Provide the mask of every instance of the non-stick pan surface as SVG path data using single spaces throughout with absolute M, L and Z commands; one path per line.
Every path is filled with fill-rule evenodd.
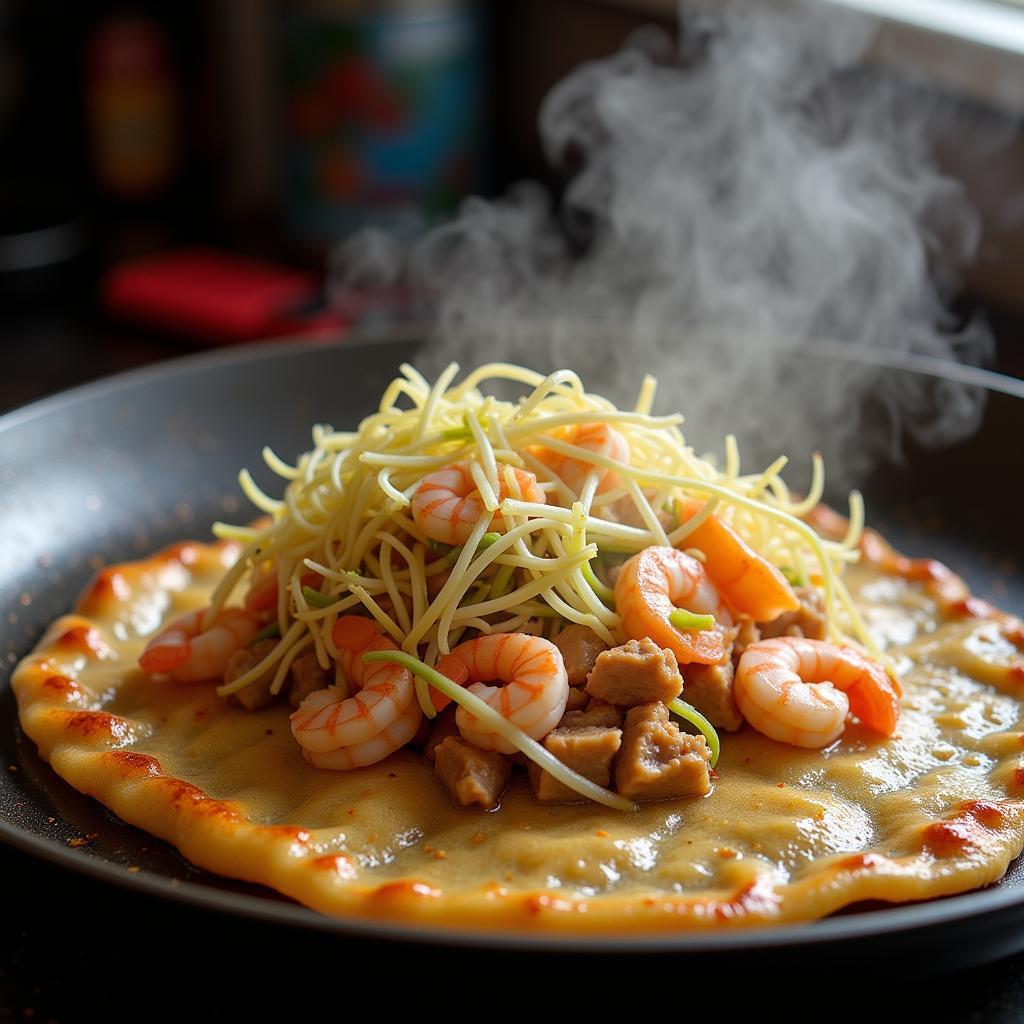
M 439 933 L 401 924 L 356 922 L 325 918 L 265 890 L 198 871 L 165 844 L 132 828 L 62 782 L 40 759 L 20 731 L 7 681 L 13 664 L 30 649 L 53 618 L 67 610 L 98 564 L 138 557 L 176 539 L 206 536 L 215 518 L 244 519 L 249 515 L 235 483 L 240 465 L 256 466 L 264 443 L 287 455 L 305 450 L 312 421 L 351 426 L 374 406 L 384 385 L 416 350 L 415 340 L 330 345 L 271 345 L 185 359 L 77 389 L 0 417 L 0 651 L 0 776 L 0 838 L 29 854 L 127 889 L 284 925 L 354 936 L 537 951 L 549 946 L 567 953 L 681 953 L 713 961 L 754 953 L 761 967 L 797 953 L 801 962 L 852 955 L 879 964 L 968 965 L 1024 949 L 1024 870 L 1017 864 L 1000 884 L 980 892 L 919 905 L 859 909 L 804 927 L 628 938 L 556 938 L 531 935 Z M 938 453 L 909 448 L 904 462 L 876 473 L 866 491 L 871 520 L 908 554 L 941 558 L 966 577 L 976 591 L 1009 610 L 1024 612 L 1024 592 L 1015 563 L 1024 487 L 1016 460 L 1024 430 L 1024 385 L 978 372 L 968 378 L 989 393 L 982 428 L 972 438 Z M 779 356 L 831 365 L 852 358 L 840 350 L 825 348 Z M 937 381 L 933 368 L 894 363 L 886 372 Z

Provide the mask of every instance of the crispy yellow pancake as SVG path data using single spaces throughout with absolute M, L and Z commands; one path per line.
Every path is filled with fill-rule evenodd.
M 870 533 L 865 542 L 866 563 L 849 571 L 848 583 L 872 630 L 902 669 L 904 699 L 897 734 L 885 740 L 851 725 L 833 748 L 812 752 L 778 744 L 748 729 L 724 737 L 714 788 L 707 798 L 643 804 L 637 813 L 618 813 L 593 804 L 538 805 L 523 778 L 517 779 L 494 812 L 456 808 L 421 755 L 403 751 L 370 768 L 344 773 L 317 770 L 304 762 L 289 729 L 287 704 L 251 713 L 224 703 L 209 685 L 151 680 L 136 667 L 145 639 L 172 617 L 203 604 L 234 553 L 224 545 L 188 544 L 101 572 L 73 613 L 57 621 L 12 677 L 23 728 L 55 770 L 71 785 L 103 802 L 127 821 L 167 840 L 201 868 L 266 885 L 328 914 L 387 917 L 427 923 L 590 932 L 714 928 L 812 920 L 862 900 L 909 901 L 961 892 L 996 881 L 1024 846 L 1024 680 L 1018 623 L 966 594 L 961 582 L 933 563 L 902 560 Z

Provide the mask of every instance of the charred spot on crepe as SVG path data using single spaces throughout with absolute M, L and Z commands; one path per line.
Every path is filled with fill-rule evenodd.
M 129 819 L 171 840 L 201 866 L 263 881 L 329 913 L 373 912 L 380 891 L 396 894 L 388 912 L 428 917 L 436 899 L 452 919 L 504 925 L 541 914 L 554 927 L 678 927 L 815 917 L 862 898 L 906 899 L 966 889 L 998 877 L 1021 846 L 1019 705 L 1011 684 L 1020 662 L 1011 620 L 968 595 L 954 575 L 897 555 L 863 526 L 863 504 L 852 494 L 848 521 L 819 511 L 824 469 L 816 459 L 812 489 L 797 500 L 781 480 L 782 459 L 763 471 L 743 475 L 732 438 L 721 467 L 687 447 L 676 417 L 653 417 L 654 382 L 646 379 L 634 410 L 618 410 L 567 370 L 545 377 L 517 366 L 482 367 L 457 384 L 453 367 L 432 385 L 406 366 L 373 415 L 350 433 L 315 427 L 314 448 L 291 467 L 268 451 L 267 462 L 289 481 L 282 500 L 263 495 L 243 473 L 243 487 L 270 519 L 248 528 L 217 527 L 238 552 L 195 544 L 187 561 L 168 555 L 108 570 L 75 617 L 59 622 L 15 677 L 23 725 L 58 771 Z M 109 621 L 130 622 L 133 601 L 168 608 L 157 633 L 114 640 Z M 458 881 L 462 847 L 475 849 L 484 810 L 494 815 L 488 858 Z M 911 644 L 883 652 L 868 628 L 883 618 L 903 619 Z M 115 768 L 115 753 L 154 765 L 164 785 L 157 790 Z M 527 390 L 517 403 L 498 402 L 479 387 L 489 376 L 515 380 Z M 281 829 L 317 830 L 318 840 L 278 851 Z M 347 865 L 326 890 L 309 865 L 328 861 Z M 582 822 L 599 843 L 574 852 L 570 837 Z M 971 628 L 1004 637 L 980 656 Z M 70 719 L 118 723 L 85 735 Z M 877 598 L 882 579 L 901 583 L 885 600 Z M 902 708 L 896 668 L 910 684 Z

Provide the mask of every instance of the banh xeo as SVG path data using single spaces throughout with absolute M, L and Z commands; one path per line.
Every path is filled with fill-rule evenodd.
M 280 502 L 244 485 L 269 518 L 250 528 L 219 527 L 216 543 L 188 541 L 101 569 L 70 612 L 57 618 L 11 675 L 22 730 L 57 774 L 128 822 L 172 843 L 195 866 L 266 886 L 326 913 L 431 925 L 617 934 L 805 922 L 866 901 L 903 902 L 964 892 L 997 881 L 1024 846 L 1024 624 L 977 597 L 941 562 L 898 554 L 864 522 L 858 495 L 845 519 L 816 502 L 823 488 L 819 459 L 805 496 L 789 494 L 778 463 L 759 473 L 742 472 L 734 442 L 727 441 L 720 467 L 686 447 L 677 417 L 653 417 L 654 381 L 644 382 L 636 409 L 620 412 L 567 373 L 548 376 L 492 365 L 457 383 L 454 369 L 432 387 L 409 368 L 353 434 L 318 428 L 313 450 L 292 467 L 266 454 L 288 480 Z M 339 381 L 339 406 L 362 400 Z
M 320 769 L 349 770 L 375 764 L 406 745 L 421 746 L 457 803 L 495 807 L 516 762 L 527 765 L 534 794 L 545 803 L 588 799 L 625 811 L 638 800 L 705 796 L 719 752 L 718 728 L 734 732 L 745 722 L 774 741 L 806 748 L 825 748 L 842 734 L 851 715 L 867 730 L 890 736 L 897 725 L 900 690 L 890 663 L 874 644 L 842 580 L 843 568 L 859 558 L 864 507 L 853 492 L 845 536 L 825 540 L 805 521 L 821 499 L 825 474 L 816 455 L 809 493 L 797 498 L 783 482 L 784 456 L 759 472 L 743 473 L 735 438 L 727 438 L 721 467 L 686 444 L 679 415 L 653 416 L 656 381 L 647 376 L 633 410 L 620 410 L 566 369 L 547 375 L 501 362 L 481 367 L 459 380 L 452 364 L 432 384 L 408 364 L 385 391 L 378 410 L 350 433 L 316 425 L 311 449 L 293 466 L 265 448 L 265 462 L 287 482 L 281 499 L 266 495 L 243 470 L 241 487 L 268 519 L 251 527 L 216 525 L 217 536 L 241 545 L 238 557 L 216 587 L 210 606 L 177 620 L 150 640 L 139 662 L 144 671 L 184 681 L 223 677 L 218 694 L 253 709 L 286 695 L 294 706 L 290 728 L 307 761 Z M 521 398 L 508 402 L 486 392 L 492 381 L 519 386 Z

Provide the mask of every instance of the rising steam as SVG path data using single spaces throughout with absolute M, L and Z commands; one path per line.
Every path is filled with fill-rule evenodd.
M 978 226 L 957 182 L 941 174 L 928 157 L 936 120 L 923 95 L 870 80 L 856 69 L 871 36 L 864 22 L 812 7 L 782 14 L 740 4 L 711 17 L 684 8 L 685 45 L 676 51 L 662 33 L 644 31 L 615 56 L 579 67 L 550 93 L 541 110 L 540 128 L 546 156 L 571 178 L 559 206 L 538 186 L 520 185 L 499 201 L 467 200 L 456 218 L 408 248 L 378 232 L 365 232 L 341 248 L 339 288 L 410 282 L 440 326 L 428 362 L 511 358 L 543 368 L 573 366 L 589 386 L 627 402 L 646 371 L 661 378 L 660 407 L 684 412 L 689 435 L 718 448 L 722 433 L 737 432 L 765 458 L 785 449 L 798 456 L 823 447 L 850 483 L 883 448 L 894 449 L 903 428 L 924 442 L 946 442 L 976 429 L 983 399 L 979 390 L 908 386 L 906 377 L 865 365 L 824 368 L 783 357 L 779 349 L 815 339 L 978 362 L 987 355 L 991 339 L 980 324 L 957 328 L 943 303 L 957 269 L 972 257 L 978 238 Z

